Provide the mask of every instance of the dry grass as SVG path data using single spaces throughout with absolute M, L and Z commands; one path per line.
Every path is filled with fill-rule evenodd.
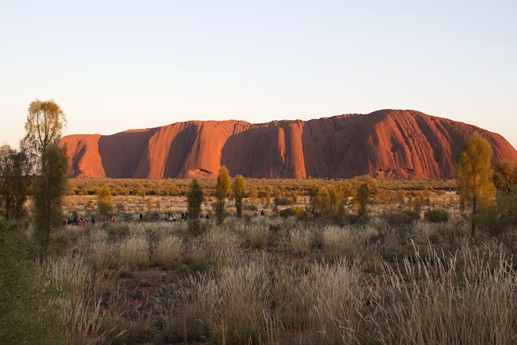
M 361 318 L 358 312 L 364 301 L 364 289 L 361 285 L 360 272 L 356 265 L 342 260 L 332 265 L 324 263 L 320 264 L 315 263 L 301 269 L 297 267 L 285 269 L 277 274 L 275 288 L 273 292 L 278 309 L 274 318 L 288 330 L 300 332 L 304 339 L 304 343 L 316 344 L 351 343 L 356 339 L 356 333 L 361 327 Z
M 57 260 L 51 260 L 46 262 L 43 268 L 45 277 L 50 285 L 57 290 L 56 292 L 59 297 L 51 302 L 56 304 L 60 311 L 59 314 L 62 322 L 65 326 L 65 330 L 64 334 L 67 344 L 97 344 L 101 339 L 99 332 L 102 325 L 102 317 L 100 313 L 100 301 L 95 298 L 93 274 L 93 269 L 80 258 L 62 258 Z
M 197 341 L 209 338 L 215 343 L 224 344 L 263 343 L 268 339 L 265 330 L 266 320 L 265 316 L 269 315 L 269 295 L 271 287 L 271 280 L 266 268 L 265 259 L 258 259 L 236 267 L 223 267 L 216 273 L 203 274 L 197 277 L 192 276 L 186 279 L 182 287 L 174 286 L 170 288 L 173 298 L 169 302 L 169 306 L 174 305 L 179 302 L 179 308 L 162 310 L 165 314 L 166 326 L 167 330 L 176 334 L 176 338 L 181 338 L 185 341 Z
M 369 292 L 375 297 L 376 314 L 372 321 L 378 330 L 378 341 L 382 344 L 500 344 L 513 343 L 516 339 L 515 330 L 517 314 L 516 310 L 517 304 L 515 288 L 516 276 L 511 264 L 503 255 L 494 255 L 495 252 L 473 249 L 466 246 L 461 249 L 465 260 L 463 265 L 459 265 L 456 256 L 444 261 L 436 251 L 432 250 L 432 260 L 425 259 L 416 254 L 416 263 L 404 259 L 404 271 L 396 271 L 387 266 L 383 275 L 382 289 L 371 287 Z
M 170 269 L 176 267 L 185 249 L 184 248 L 185 246 L 182 239 L 174 236 L 168 236 L 161 239 L 158 243 L 156 250 L 154 254 L 154 262 L 159 264 L 166 269 Z
M 292 254 L 299 256 L 305 256 L 309 254 L 311 250 L 311 246 L 313 237 L 313 234 L 310 229 L 302 228 L 297 228 L 291 230 L 288 235 L 288 247 Z
M 118 256 L 116 261 L 120 267 L 129 269 L 142 268 L 150 265 L 150 255 L 149 244 L 146 238 L 142 237 L 131 237 L 122 241 L 119 245 L 117 251 Z
M 226 266 L 231 266 L 235 264 L 238 256 L 239 242 L 237 235 L 231 233 L 224 227 L 214 227 L 202 236 L 201 245 L 206 251 L 209 264 L 216 268 L 222 268 Z
M 259 249 L 264 248 L 268 244 L 269 234 L 269 230 L 266 224 L 257 224 L 255 225 L 250 227 L 249 232 L 249 237 L 250 245 L 252 248 Z
M 211 225 L 201 237 L 191 238 L 186 230 L 186 223 L 129 223 L 103 229 L 93 227 L 89 234 L 71 233 L 69 241 L 77 244 L 79 257 L 83 255 L 99 271 L 147 269 L 152 263 L 160 265 L 149 270 L 130 272 L 123 280 L 129 287 L 125 291 L 136 291 L 138 280 L 131 281 L 131 275 L 144 274 L 143 280 L 151 292 L 141 299 L 148 309 L 135 316 L 136 310 L 128 301 L 127 314 L 120 315 L 119 333 L 131 326 L 136 338 L 138 327 L 154 341 L 165 343 L 270 344 L 502 344 L 517 342 L 514 331 L 517 327 L 517 277 L 510 253 L 492 243 L 474 244 L 466 239 L 467 223 L 457 219 L 445 224 L 431 224 L 421 221 L 399 228 L 387 224 L 384 220 L 375 218 L 367 224 L 341 226 L 272 218 L 241 220 L 229 218 L 220 226 Z M 101 321 L 98 308 L 91 291 L 84 288 L 95 283 L 92 270 L 82 259 L 73 259 L 68 267 L 64 262 L 53 262 L 50 275 L 55 284 L 78 294 L 74 302 L 64 302 L 63 317 L 70 322 L 68 337 L 85 334 L 86 344 L 98 332 Z M 146 274 L 158 271 L 161 280 L 151 281 Z M 164 327 L 159 331 L 153 327 L 157 324 Z
M 110 244 L 106 238 L 101 238 L 104 236 L 98 236 L 99 238 L 92 239 L 92 241 L 89 245 L 89 258 L 96 269 L 100 269 L 112 267 L 114 264 L 115 257 L 114 256 L 115 249 L 114 245 Z M 98 233 L 103 233 L 102 231 Z

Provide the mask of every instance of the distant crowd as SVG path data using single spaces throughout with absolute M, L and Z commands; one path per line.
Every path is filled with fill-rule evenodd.
M 175 221 L 183 222 L 188 220 L 189 216 L 188 212 L 182 212 L 181 214 L 177 214 L 169 213 L 163 214 L 155 213 L 152 217 L 152 219 L 145 217 L 143 213 L 140 213 L 138 217 L 139 221 L 154 221 L 177 222 Z M 95 216 L 91 216 L 91 218 L 75 216 L 71 216 L 63 219 L 63 226 L 70 225 L 81 227 L 91 225 L 95 225 L 96 221 Z M 260 213 L 256 210 L 253 214 L 253 217 L 257 218 L 258 216 L 264 217 L 266 212 L 262 209 Z M 210 220 L 212 216 L 208 213 L 200 214 L 200 219 Z M 110 216 L 110 224 L 115 224 L 117 219 L 113 216 Z

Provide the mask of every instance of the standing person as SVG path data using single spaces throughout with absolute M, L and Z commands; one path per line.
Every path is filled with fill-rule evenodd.
M 144 214 L 140 213 L 139 218 L 140 221 L 144 220 L 143 219 L 143 215 Z
M 94 225 L 95 225 L 95 218 L 93 215 L 91 218 L 91 224 Z

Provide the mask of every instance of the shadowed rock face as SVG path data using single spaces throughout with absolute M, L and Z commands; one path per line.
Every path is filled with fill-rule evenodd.
M 70 135 L 61 139 L 61 145 L 66 146 L 71 163 L 70 177 L 101 177 L 156 178 L 215 177 L 221 165 L 225 165 L 232 175 L 240 174 L 246 177 L 276 177 L 295 178 L 316 177 L 347 178 L 359 175 L 369 174 L 378 178 L 408 178 L 417 179 L 454 177 L 460 150 L 466 139 L 474 131 L 478 131 L 488 139 L 494 152 L 494 161 L 505 159 L 517 160 L 517 151 L 501 136 L 474 126 L 409 110 L 380 110 L 367 115 L 343 115 L 306 121 L 278 121 L 262 124 L 252 124 L 242 121 L 188 121 L 151 129 L 128 131 L 107 136 L 97 135 Z

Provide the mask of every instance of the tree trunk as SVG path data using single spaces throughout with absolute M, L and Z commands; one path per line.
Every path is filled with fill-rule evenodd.
M 474 195 L 472 203 L 472 211 L 471 230 L 471 235 L 472 239 L 475 235 L 476 225 L 477 205 L 477 199 Z

